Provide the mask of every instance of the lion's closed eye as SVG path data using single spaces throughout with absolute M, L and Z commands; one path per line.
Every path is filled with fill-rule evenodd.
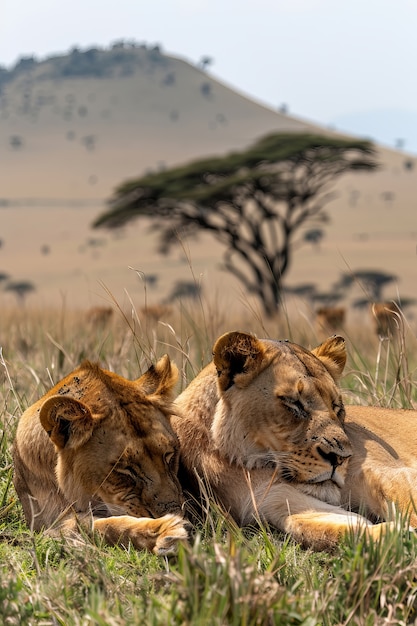
M 279 399 L 286 409 L 290 411 L 294 417 L 305 419 L 309 419 L 309 414 L 302 402 L 299 398 L 294 398 L 287 396 L 280 396 Z
M 138 478 L 138 475 L 136 470 L 131 466 L 124 466 L 120 467 L 117 467 L 116 471 L 119 473 L 135 482 L 137 482 Z
M 169 466 L 170 465 L 174 462 L 175 458 L 175 451 L 170 451 L 165 453 L 164 458 L 165 463 Z

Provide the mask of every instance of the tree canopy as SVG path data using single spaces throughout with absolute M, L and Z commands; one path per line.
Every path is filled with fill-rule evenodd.
M 293 252 L 303 241 L 301 227 L 323 223 L 329 218 L 323 209 L 331 197 L 330 189 L 336 178 L 349 171 L 372 171 L 378 167 L 373 146 L 367 141 L 309 134 L 281 133 L 266 136 L 247 149 L 220 157 L 200 159 L 185 165 L 124 182 L 116 189 L 108 210 L 97 218 L 93 227 L 117 228 L 139 217 L 153 218 L 154 227 L 159 235 L 160 251 L 164 253 L 186 236 L 195 236 L 202 231 L 209 232 L 224 245 L 223 268 L 239 279 L 247 289 L 258 297 L 267 316 L 275 313 L 280 304 L 283 278 L 290 266 Z

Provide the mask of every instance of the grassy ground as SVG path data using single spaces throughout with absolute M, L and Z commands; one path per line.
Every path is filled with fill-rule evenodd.
M 394 531 L 376 544 L 359 537 L 347 537 L 333 554 L 307 552 L 280 533 L 268 528 L 236 529 L 210 501 L 205 518 L 197 525 L 189 545 L 181 546 L 177 556 L 166 559 L 145 553 L 106 546 L 88 541 L 71 544 L 28 531 L 12 485 L 11 445 L 20 413 L 86 356 L 127 377 L 136 377 L 156 358 L 167 351 L 181 369 L 181 389 L 210 358 L 212 344 L 220 333 L 237 328 L 256 332 L 260 336 L 287 337 L 309 347 L 319 343 L 312 325 L 293 327 L 285 318 L 264 324 L 252 314 L 247 319 L 229 320 L 227 312 L 205 308 L 169 312 L 158 323 L 152 315 L 139 314 L 134 308 L 125 314 L 116 307 L 111 322 L 91 324 L 84 315 L 66 312 L 3 311 L 1 320 L 0 395 L 1 399 L 0 530 L 0 624 L 123 625 L 276 625 L 408 624 L 417 623 L 417 540 L 409 531 Z M 367 329 L 348 329 L 349 361 L 342 384 L 348 403 L 381 403 L 385 405 L 410 407 L 417 402 L 416 335 L 408 329 L 402 340 L 380 341 Z

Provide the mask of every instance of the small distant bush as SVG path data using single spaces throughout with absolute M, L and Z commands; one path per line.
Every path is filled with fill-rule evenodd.
M 211 83 L 207 82 L 201 83 L 200 90 L 202 94 L 205 98 L 210 98 L 212 94 L 212 92 Z
M 9 140 L 9 143 L 11 147 L 15 150 L 21 149 L 23 147 L 24 143 L 23 139 L 21 136 L 17 135 L 12 135 Z

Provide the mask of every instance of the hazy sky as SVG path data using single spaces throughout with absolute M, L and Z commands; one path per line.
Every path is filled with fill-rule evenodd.
M 84 48 L 95 45 L 105 47 L 118 39 L 133 39 L 139 42 L 159 43 L 164 51 L 196 63 L 205 54 L 213 59 L 212 74 L 236 89 L 276 109 L 285 102 L 290 113 L 321 123 L 372 136 L 394 146 L 398 138 L 405 139 L 405 148 L 417 153 L 417 83 L 415 63 L 417 58 L 417 0 L 119 0 L 112 2 L 95 0 L 0 0 L 0 65 L 11 67 L 20 56 L 32 55 L 43 58 L 53 53 L 65 52 L 75 45 Z

